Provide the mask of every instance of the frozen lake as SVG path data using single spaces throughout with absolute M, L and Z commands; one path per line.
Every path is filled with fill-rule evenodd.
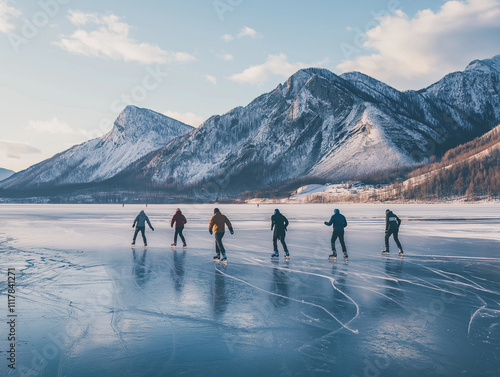
M 176 206 L 100 205 L 5 205 L 0 205 L 1 316 L 2 323 L 8 322 L 7 291 L 7 268 L 16 268 L 15 307 L 15 370 L 9 369 L 8 325 L 0 328 L 0 376 L 312 376 L 500 376 L 500 205 L 343 205 L 339 207 L 347 219 L 346 240 L 350 263 L 328 261 L 332 228 L 322 225 L 333 213 L 334 205 L 278 205 L 290 222 L 287 240 L 292 259 L 285 263 L 280 247 L 280 261 L 271 262 L 272 244 L 270 218 L 276 205 L 218 205 L 233 223 L 235 235 L 225 234 L 228 266 L 213 263 L 214 242 L 207 229 L 214 205 L 181 205 L 188 222 L 184 231 L 189 248 L 172 250 L 173 231 L 169 225 Z M 399 233 L 406 255 L 401 260 L 391 239 L 391 256 L 382 256 L 385 211 L 388 206 L 404 221 Z M 132 222 L 141 208 L 148 214 L 156 232 L 147 230 L 149 248 L 144 250 L 139 235 L 136 250 L 131 250 Z

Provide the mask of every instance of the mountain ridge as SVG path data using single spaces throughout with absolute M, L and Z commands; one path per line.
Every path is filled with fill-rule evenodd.
M 9 169 L 1 168 L 0 169 L 0 182 L 6 179 L 12 175 L 16 173 L 15 172 Z
M 127 106 L 118 116 L 110 132 L 103 136 L 74 146 L 65 151 L 59 153 L 48 159 L 12 176 L 3 182 L 0 186 L 7 189 L 20 186 L 33 187 L 44 185 L 58 185 L 97 182 L 111 178 L 135 161 L 152 151 L 162 146 L 173 138 L 192 131 L 192 127 L 153 111 L 132 106 Z
M 421 163 L 436 155 L 440 156 L 449 149 L 483 134 L 500 122 L 500 72 L 497 68 L 500 55 L 488 60 L 471 62 L 464 71 L 451 73 L 427 88 L 402 92 L 358 71 L 338 75 L 323 68 L 307 68 L 299 70 L 272 90 L 257 97 L 245 106 L 238 106 L 224 114 L 211 116 L 197 129 L 186 129 L 180 134 L 151 146 L 138 158 L 126 160 L 119 169 L 93 174 L 84 171 L 87 182 L 107 181 L 125 188 L 131 181 L 138 185 L 172 188 L 183 190 L 216 183 L 220 195 L 236 193 L 265 186 L 279 185 L 298 178 L 318 178 L 338 181 L 362 175 L 372 171 Z M 112 131 L 101 140 L 101 145 L 119 143 L 129 130 L 133 138 L 142 133 L 134 128 L 126 130 L 121 123 L 130 124 L 142 116 L 131 111 L 118 117 Z M 63 178 L 58 181 L 44 180 L 56 185 L 78 183 Z M 149 120 L 161 114 L 147 110 Z M 75 164 L 82 167 L 77 158 Z M 88 169 L 92 169 L 92 165 L 84 165 Z
M 381 170 L 394 166 L 415 164 L 479 135 L 489 127 L 486 117 L 462 116 L 468 104 L 449 104 L 438 91 L 450 84 L 450 80 L 445 77 L 431 90 L 401 92 L 375 79 L 358 72 L 348 73 L 339 76 L 327 70 L 318 68 L 307 68 L 298 71 L 270 92 L 260 95 L 246 106 L 234 108 L 225 114 L 212 117 L 188 137 L 179 142 L 175 147 L 167 146 L 154 153 L 148 161 L 142 161 L 129 172 L 132 176 L 140 171 L 145 181 L 158 185 L 179 183 L 189 186 L 215 181 L 223 192 L 237 191 L 264 185 L 272 185 L 299 177 L 311 177 L 338 180 L 364 174 L 374 168 Z M 477 82 L 473 81 L 471 85 L 463 85 L 462 92 L 467 93 L 476 90 Z M 471 68 L 461 75 L 483 75 L 483 71 Z M 490 113 L 490 123 L 500 120 L 500 114 Z

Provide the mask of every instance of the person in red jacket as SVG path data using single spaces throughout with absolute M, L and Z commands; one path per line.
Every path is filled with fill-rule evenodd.
M 187 222 L 186 218 L 184 216 L 179 208 L 177 208 L 175 214 L 172 218 L 171 223 L 171 227 L 173 227 L 175 222 L 175 226 L 174 243 L 170 245 L 172 246 L 176 246 L 177 240 L 178 235 L 179 235 L 183 243 L 183 247 L 187 247 L 186 242 L 182 232 L 183 232 L 184 226 Z

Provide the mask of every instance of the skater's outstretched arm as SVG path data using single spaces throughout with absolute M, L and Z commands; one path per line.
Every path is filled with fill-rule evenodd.
M 150 221 L 148 217 L 146 215 L 146 220 L 148 224 L 152 231 L 153 230 L 154 232 L 154 228 L 152 226 Z
M 135 220 L 134 220 L 132 228 L 133 227 L 134 228 L 136 224 L 139 220 L 139 216 L 140 215 L 136 216 Z
M 234 233 L 233 228 L 231 223 L 227 217 L 226 216 L 224 220 L 229 229 L 230 233 L 232 234 Z
M 329 222 L 324 222 L 325 225 L 330 226 L 333 224 L 334 220 L 334 216 L 332 216 Z

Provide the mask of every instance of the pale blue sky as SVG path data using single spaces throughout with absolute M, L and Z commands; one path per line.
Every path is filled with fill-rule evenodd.
M 359 0 L 344 1 L 322 0 L 302 1 L 286 0 L 184 0 L 131 2 L 103 0 L 43 0 L 39 2 L 0 0 L 0 167 L 21 170 L 73 145 L 109 132 L 119 111 L 129 104 L 152 109 L 196 126 L 213 114 L 222 114 L 236 106 L 245 105 L 257 96 L 272 89 L 301 67 L 322 66 L 338 73 L 358 69 L 400 89 L 421 89 L 448 72 L 463 69 L 471 59 L 490 57 L 500 53 L 500 0 L 435 1 L 425 0 Z

